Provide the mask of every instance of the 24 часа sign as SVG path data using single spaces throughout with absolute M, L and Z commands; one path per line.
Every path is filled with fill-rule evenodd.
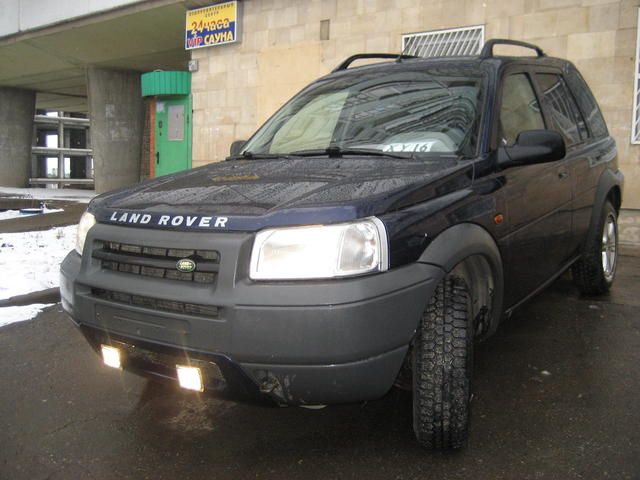
M 237 0 L 224 3 L 216 4 L 211 6 L 188 11 L 186 15 L 185 49 L 194 49 L 203 47 L 219 45 L 236 42 L 239 34 L 238 24 L 239 14 Z

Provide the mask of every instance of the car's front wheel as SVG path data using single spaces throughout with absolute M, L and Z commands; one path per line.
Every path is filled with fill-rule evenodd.
M 604 205 L 595 227 L 588 235 L 582 257 L 572 266 L 572 273 L 575 284 L 583 295 L 597 295 L 605 293 L 610 289 L 615 277 L 618 258 L 618 237 L 617 212 L 612 204 L 608 200 Z
M 459 448 L 464 445 L 467 436 L 470 402 L 473 361 L 473 331 L 471 319 L 468 287 L 462 277 L 448 276 L 442 281 L 429 301 L 418 329 L 413 347 L 412 360 L 413 386 L 413 422 L 415 435 L 420 443 L 427 448 L 438 449 Z

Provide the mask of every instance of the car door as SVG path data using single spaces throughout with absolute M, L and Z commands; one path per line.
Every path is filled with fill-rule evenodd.
M 585 224 L 590 219 L 591 207 L 586 199 L 594 197 L 597 178 L 591 178 L 593 172 L 589 165 L 593 164 L 598 153 L 589 135 L 585 121 L 560 69 L 546 68 L 536 69 L 535 80 L 541 92 L 543 109 L 546 113 L 550 123 L 550 127 L 559 132 L 564 138 L 567 152 L 565 162 L 571 178 L 572 196 L 572 231 L 568 244 L 568 256 L 575 256 L 578 252 L 582 240 L 586 234 Z
M 567 259 L 568 245 L 571 229 L 571 186 L 565 160 L 506 168 L 502 173 L 505 184 L 506 218 L 508 222 L 508 233 L 503 240 L 507 246 L 507 257 L 505 263 L 506 297 L 507 305 L 513 306 L 543 285 L 562 268 Z M 522 67 L 507 72 L 502 78 L 500 93 L 498 142 L 502 147 L 515 144 L 518 134 L 523 131 L 547 128 L 548 123 L 540 107 L 539 95 L 532 80 L 532 73 L 529 68 Z
M 609 135 L 603 116 L 591 91 L 579 72 L 572 65 L 568 65 L 563 77 L 566 81 L 567 87 L 578 106 L 578 123 L 585 123 L 587 128 L 580 128 L 586 138 L 580 156 L 576 156 L 571 163 L 571 172 L 574 190 L 573 207 L 572 247 L 577 254 L 587 235 L 596 198 L 596 189 L 601 175 L 615 160 L 617 154 L 614 141 Z

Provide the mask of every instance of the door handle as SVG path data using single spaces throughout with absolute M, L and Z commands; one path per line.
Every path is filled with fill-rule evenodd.
M 559 172 L 558 173 L 558 178 L 562 180 L 568 178 L 569 174 L 567 171 L 561 171 Z
M 156 164 L 159 164 L 160 158 L 160 152 L 156 152 Z

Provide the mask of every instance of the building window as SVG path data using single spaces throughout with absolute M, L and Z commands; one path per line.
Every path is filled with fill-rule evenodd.
M 632 135 L 631 142 L 634 144 L 640 144 L 640 70 L 640 27 L 638 30 L 636 44 L 636 57 L 634 75 L 634 105 L 633 112 Z M 639 8 L 638 17 L 638 22 L 640 22 L 640 10 Z
M 475 26 L 434 31 L 403 35 L 402 40 L 403 52 L 408 55 L 413 55 L 421 57 L 462 56 L 475 55 L 479 54 L 484 43 L 484 25 Z

